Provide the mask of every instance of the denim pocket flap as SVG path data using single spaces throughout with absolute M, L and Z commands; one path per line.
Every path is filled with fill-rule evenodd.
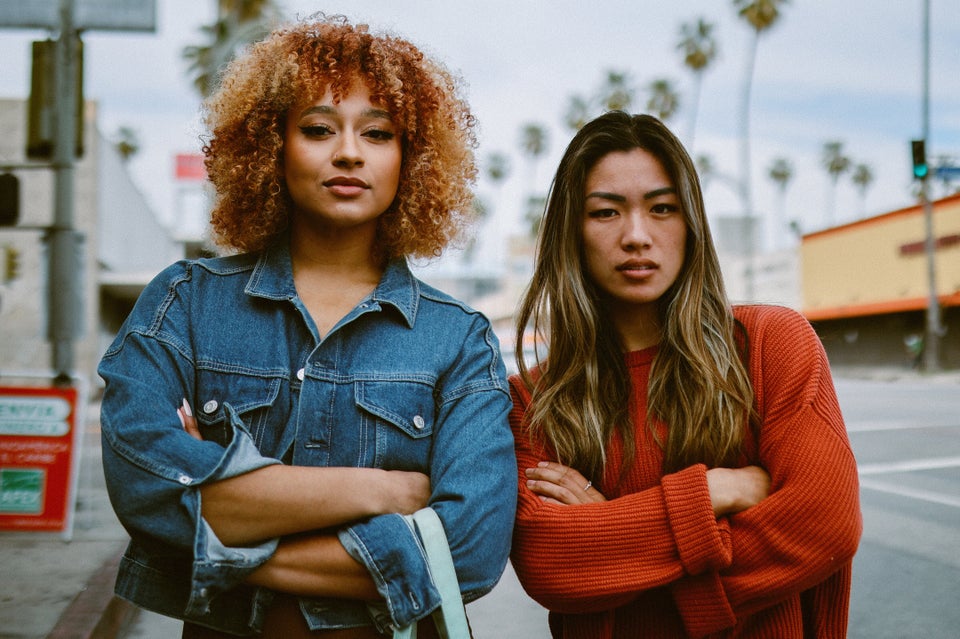
M 363 410 L 395 426 L 413 438 L 422 438 L 432 434 L 435 416 L 433 390 L 431 386 L 422 383 L 399 381 L 370 381 L 356 383 L 356 403 Z
M 229 404 L 238 414 L 243 415 L 259 409 L 271 406 L 276 399 L 282 379 L 275 377 L 233 374 L 213 371 L 203 371 L 199 376 L 197 390 L 196 405 L 192 407 L 200 423 L 213 423 L 225 419 L 224 405 Z

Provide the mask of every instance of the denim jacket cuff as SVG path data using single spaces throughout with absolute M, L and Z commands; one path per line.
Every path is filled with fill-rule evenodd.
M 403 627 L 427 616 L 441 605 L 441 597 L 430 576 L 423 549 L 411 525 L 401 515 L 391 514 L 379 516 L 339 531 L 339 539 L 349 554 L 367 568 L 385 602 L 394 627 Z
M 186 611 L 186 615 L 201 615 L 209 610 L 211 600 L 221 593 L 243 582 L 248 575 L 272 557 L 279 543 L 279 539 L 272 539 L 255 546 L 227 547 L 217 537 L 206 521 L 201 518 L 199 522 L 195 548 L 195 558 L 193 562 L 191 589 Z

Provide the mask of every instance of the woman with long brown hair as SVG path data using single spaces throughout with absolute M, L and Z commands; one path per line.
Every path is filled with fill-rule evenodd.
M 515 405 L 510 419 L 515 435 L 520 484 L 512 561 L 525 590 L 550 610 L 550 624 L 554 637 L 836 637 L 845 635 L 852 559 L 861 531 L 856 470 L 823 348 L 809 324 L 793 310 L 774 306 L 732 306 L 727 299 L 694 165 L 676 137 L 654 117 L 610 112 L 585 125 L 572 140 L 559 165 L 541 225 L 534 274 L 517 316 L 518 375 L 510 379 Z M 532 366 L 520 345 L 532 338 L 537 345 Z

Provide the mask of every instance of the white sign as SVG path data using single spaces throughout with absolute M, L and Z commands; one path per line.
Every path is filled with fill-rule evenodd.
M 41 437 L 60 437 L 66 434 L 70 427 L 67 420 L 72 410 L 70 403 L 63 398 L 36 396 L 0 396 L 0 435 L 34 436 Z
M 121 30 L 154 32 L 156 28 L 156 0 L 74 0 L 74 28 L 82 30 Z M 43 28 L 57 28 L 60 23 L 60 0 L 0 0 L 0 27 Z

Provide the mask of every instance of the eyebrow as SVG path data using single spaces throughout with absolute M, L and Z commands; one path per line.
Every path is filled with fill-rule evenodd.
M 301 113 L 300 118 L 310 114 L 317 113 L 328 115 L 334 115 L 338 113 L 335 107 L 327 105 L 314 105 L 306 109 Z M 392 120 L 389 112 L 383 109 L 375 108 L 372 107 L 364 110 L 361 114 L 362 117 L 381 119 Z
M 597 191 L 586 195 L 586 199 L 595 198 L 618 202 L 626 202 L 626 197 L 622 195 L 608 192 Z M 676 194 L 676 189 L 672 186 L 653 190 L 642 195 L 644 200 L 650 200 L 665 195 L 672 194 Z

